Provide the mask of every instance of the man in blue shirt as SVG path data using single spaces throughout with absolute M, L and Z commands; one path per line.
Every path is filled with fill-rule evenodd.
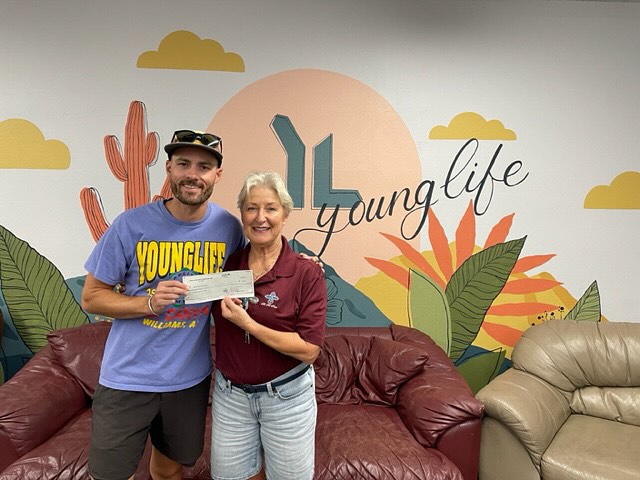
M 113 322 L 105 347 L 99 381 L 93 401 L 92 439 L 89 456 L 89 474 L 96 480 L 131 479 L 142 457 L 148 435 L 153 443 L 150 467 L 152 478 L 181 479 L 183 466 L 193 465 L 202 452 L 212 363 L 209 340 L 210 303 L 184 305 L 184 296 L 188 287 L 180 280 L 186 275 L 220 272 L 227 257 L 245 245 L 242 227 L 237 218 L 209 200 L 215 186 L 222 177 L 222 140 L 213 134 L 189 130 L 178 130 L 165 148 L 168 157 L 166 171 L 173 194 L 172 198 L 125 211 L 117 217 L 99 241 L 85 264 L 88 273 L 82 295 L 82 306 L 88 312 L 113 317 Z

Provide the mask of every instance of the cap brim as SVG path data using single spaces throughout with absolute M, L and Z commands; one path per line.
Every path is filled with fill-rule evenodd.
M 219 161 L 221 164 L 223 156 L 220 152 L 209 146 L 197 143 L 181 142 L 174 142 L 176 143 L 171 143 L 164 146 L 165 152 L 170 156 L 176 149 L 186 147 L 194 147 L 203 149 L 213 154 Z

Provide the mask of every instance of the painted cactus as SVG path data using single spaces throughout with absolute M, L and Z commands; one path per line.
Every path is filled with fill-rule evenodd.
M 124 154 L 120 143 L 115 135 L 107 135 L 104 139 L 104 146 L 107 163 L 113 175 L 124 184 L 124 204 L 125 210 L 149 203 L 150 197 L 148 168 L 156 163 L 158 152 L 158 134 L 154 132 L 147 132 L 146 123 L 146 110 L 144 104 L 139 101 L 132 101 L 129 107 L 125 130 Z M 100 197 L 99 193 L 94 187 L 84 187 L 79 194 L 86 221 L 94 240 L 98 241 L 109 226 Z M 165 184 L 161 195 L 154 197 L 154 201 L 168 192 Z

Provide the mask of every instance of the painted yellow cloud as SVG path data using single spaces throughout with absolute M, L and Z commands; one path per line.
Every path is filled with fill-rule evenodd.
M 38 127 L 29 121 L 22 119 L 8 119 L 0 123 L 0 169 L 67 169 L 70 164 L 70 152 L 66 145 L 58 140 L 45 140 L 44 136 Z
M 200 70 L 208 70 L 238 72 L 245 72 L 244 62 L 241 56 L 232 52 L 225 52 L 221 44 L 211 39 L 202 39 L 192 32 L 181 30 L 169 34 L 161 41 L 157 51 L 146 51 L 139 56 L 137 62 L 137 68 Z
M 485 120 L 483 116 L 473 112 L 464 112 L 455 116 L 450 122 L 448 126 L 439 125 L 432 128 L 429 134 L 429 139 L 466 139 L 475 138 L 481 140 L 516 140 L 516 133 L 509 129 L 506 129 L 500 120 Z
M 610 185 L 599 185 L 591 189 L 585 198 L 584 203 L 584 208 L 591 209 L 640 209 L 640 172 L 632 171 L 627 171 L 616 176 L 613 180 Z

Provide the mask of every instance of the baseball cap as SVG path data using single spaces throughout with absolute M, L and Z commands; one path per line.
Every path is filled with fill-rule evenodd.
M 207 132 L 183 129 L 185 130 L 178 130 L 174 132 L 171 142 L 164 147 L 165 152 L 170 156 L 175 149 L 183 147 L 196 147 L 204 149 L 213 154 L 219 160 L 219 166 L 221 166 L 223 157 L 222 150 L 222 139 L 218 136 Z

